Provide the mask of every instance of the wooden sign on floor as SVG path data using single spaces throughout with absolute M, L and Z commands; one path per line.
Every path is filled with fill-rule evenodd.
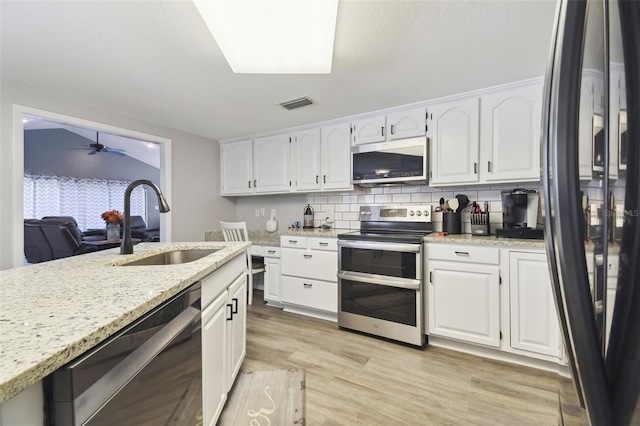
M 306 425 L 305 400 L 305 371 L 300 369 L 290 370 L 257 371 L 239 374 L 218 423 L 222 426 L 243 425 L 259 425 L 263 426 L 272 425 Z

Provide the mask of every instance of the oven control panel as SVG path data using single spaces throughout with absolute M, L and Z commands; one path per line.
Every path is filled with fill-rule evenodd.
M 431 205 L 418 205 L 416 206 L 361 206 L 359 213 L 359 221 L 382 221 L 405 222 L 431 222 Z

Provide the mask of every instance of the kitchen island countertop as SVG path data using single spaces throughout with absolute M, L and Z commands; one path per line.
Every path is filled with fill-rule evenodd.
M 121 256 L 118 248 L 81 255 L 33 265 L 0 271 L 0 403 L 9 399 L 104 340 L 144 314 L 222 266 L 245 251 L 249 243 L 200 242 L 196 243 L 142 243 L 136 246 L 134 254 Z M 116 265 L 154 254 L 177 249 L 193 249 L 214 247 L 219 250 L 198 260 L 184 264 L 161 266 L 133 266 L 121 267 Z

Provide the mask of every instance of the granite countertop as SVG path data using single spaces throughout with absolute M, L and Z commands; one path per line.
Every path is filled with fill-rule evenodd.
M 527 239 L 520 239 L 500 238 L 491 235 L 487 236 L 474 236 L 471 234 L 465 234 L 438 236 L 438 233 L 434 232 L 423 239 L 426 243 L 440 243 L 484 245 L 488 246 L 509 247 L 540 248 L 544 249 L 546 246 L 545 240 Z
M 280 237 L 283 235 L 306 236 L 329 237 L 336 238 L 340 233 L 352 232 L 348 229 L 329 229 L 315 228 L 313 229 L 301 229 L 297 230 L 293 229 L 289 229 L 279 230 L 272 233 L 260 230 L 248 230 L 248 236 L 250 241 L 255 245 L 276 246 L 280 246 Z M 222 231 L 217 231 L 209 231 L 205 233 L 205 241 L 224 241 Z
M 33 265 L 0 271 L 0 403 L 7 400 L 96 345 L 155 307 L 246 251 L 249 243 L 200 242 L 196 243 L 143 243 L 136 245 L 134 254 L 121 256 L 116 248 Z M 195 261 L 183 264 L 163 266 L 139 266 L 117 267 L 122 263 L 165 251 L 189 248 L 218 248 L 217 252 Z

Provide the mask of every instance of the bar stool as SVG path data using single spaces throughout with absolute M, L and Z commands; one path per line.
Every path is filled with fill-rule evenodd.
M 230 242 L 249 241 L 248 236 L 248 232 L 246 226 L 246 222 L 228 222 L 220 221 L 220 226 L 224 236 L 224 240 Z M 251 248 L 247 248 L 248 282 L 247 288 L 248 292 L 247 304 L 251 306 L 253 299 L 253 274 L 263 273 L 265 270 L 264 261 L 254 260 L 251 254 Z

